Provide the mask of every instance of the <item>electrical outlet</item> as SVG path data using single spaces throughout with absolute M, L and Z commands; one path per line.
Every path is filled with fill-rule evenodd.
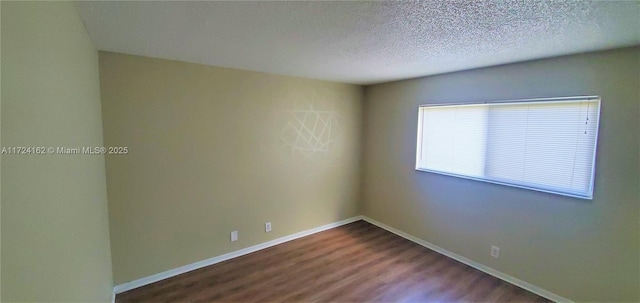
M 499 257 L 500 248 L 496 246 L 491 246 L 491 253 L 490 253 L 492 257 L 497 258 Z
M 231 241 L 233 242 L 238 240 L 238 231 L 232 231 L 231 234 Z
M 265 232 L 270 232 L 271 230 L 271 222 L 267 222 L 266 224 L 265 222 Z

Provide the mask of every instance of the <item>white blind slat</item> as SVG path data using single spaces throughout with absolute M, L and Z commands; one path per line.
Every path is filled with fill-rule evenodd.
M 555 100 L 532 100 L 528 101 L 436 106 L 420 106 L 419 113 L 418 151 L 416 157 L 417 169 L 456 175 L 481 180 L 552 192 L 591 199 L 593 192 L 594 158 L 596 146 L 600 105 L 600 99 L 595 97 Z

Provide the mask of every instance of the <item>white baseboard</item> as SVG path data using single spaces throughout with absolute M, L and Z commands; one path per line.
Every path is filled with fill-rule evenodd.
M 502 280 L 520 287 L 531 292 L 555 302 L 562 302 L 573 303 L 573 301 L 516 278 L 479 263 L 440 247 L 436 245 L 411 235 L 366 216 L 362 216 L 362 219 L 370 223 L 411 241 L 446 256 L 477 269 Z
M 361 215 L 351 218 L 303 231 L 249 247 L 225 254 L 200 261 L 177 268 L 118 285 L 114 286 L 114 295 L 120 293 L 140 287 L 194 270 L 221 262 L 244 255 L 293 240 L 340 226 L 363 219 Z
M 307 230 L 259 244 L 239 250 L 204 260 L 156 274 L 118 285 L 114 287 L 114 292 L 113 303 L 115 300 L 115 294 L 121 293 L 191 271 L 264 249 L 270 247 L 330 229 L 360 220 L 364 220 L 370 223 L 420 245 L 456 260 L 502 280 L 520 287 L 555 302 L 562 302 L 573 303 L 573 301 L 494 269 L 447 250 L 436 245 L 411 235 L 378 221 L 365 216 L 358 216 Z

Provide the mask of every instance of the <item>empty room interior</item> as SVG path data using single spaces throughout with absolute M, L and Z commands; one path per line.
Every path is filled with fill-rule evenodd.
M 10 302 L 640 302 L 640 1 L 574 1 L 538 0 L 434 1 L 67 1 L 38 2 L 1 1 L 0 205 L 0 301 Z

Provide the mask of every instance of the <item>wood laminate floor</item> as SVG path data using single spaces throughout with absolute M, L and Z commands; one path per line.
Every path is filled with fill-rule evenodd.
M 548 300 L 447 257 L 416 244 L 364 221 L 358 221 L 346 225 L 285 243 L 161 281 L 117 295 L 116 302 L 291 302 L 549 302 Z

